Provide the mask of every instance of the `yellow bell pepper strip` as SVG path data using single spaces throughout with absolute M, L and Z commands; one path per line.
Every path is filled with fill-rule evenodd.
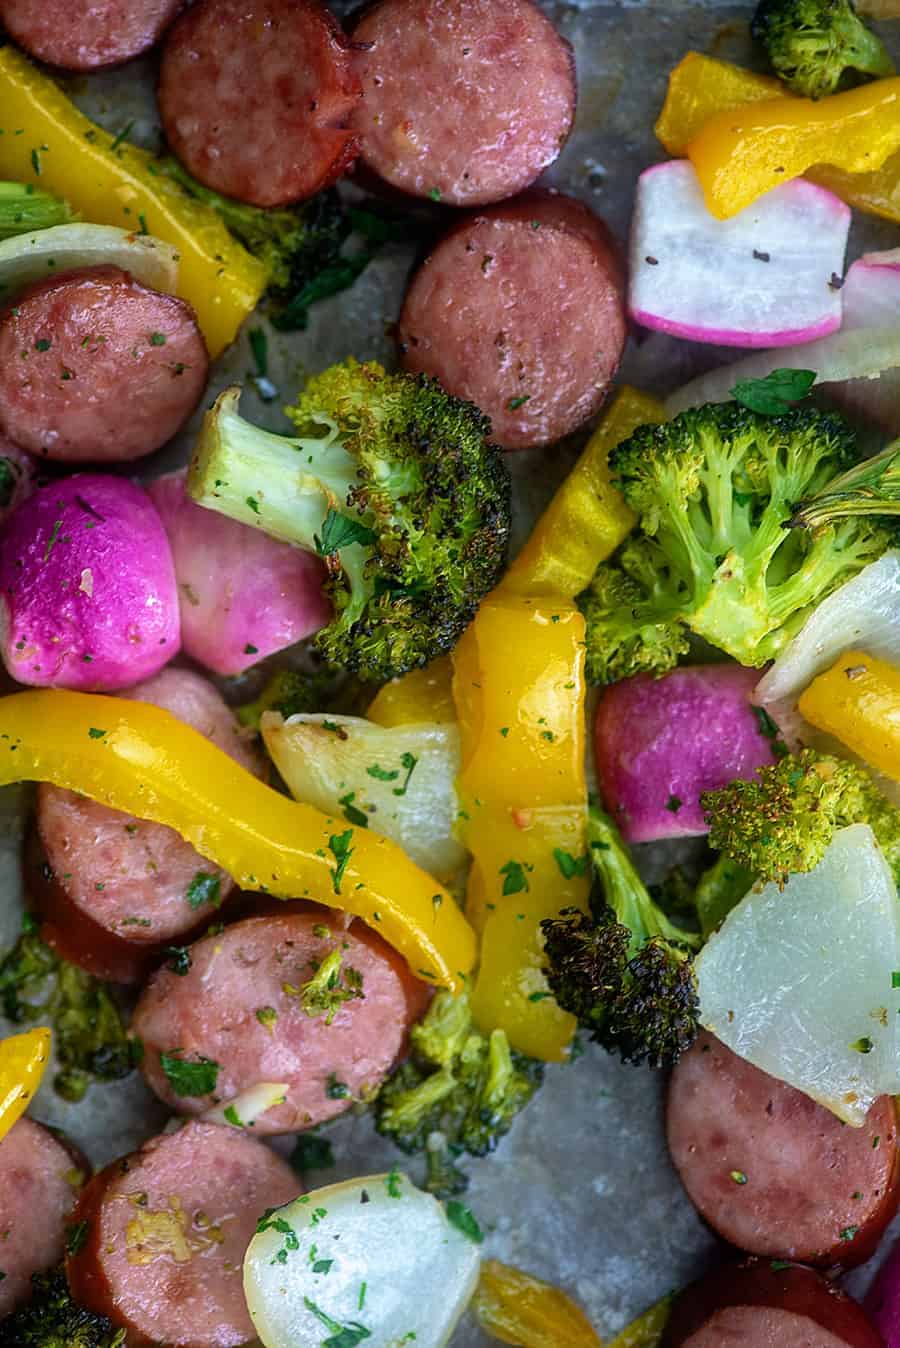
M 658 1302 L 625 1328 L 612 1342 L 608 1348 L 658 1348 L 670 1315 L 672 1299 L 671 1294 Z
M 452 663 L 448 655 L 437 658 L 421 669 L 417 669 L 389 682 L 380 689 L 367 710 L 367 719 L 385 728 L 418 723 L 450 724 L 457 718 L 452 693 Z
M 714 116 L 756 103 L 773 101 L 780 97 L 793 103 L 797 101 L 778 80 L 749 71 L 724 61 L 691 51 L 675 68 L 670 75 L 666 99 L 655 129 L 658 138 L 670 154 L 681 157 L 687 154 L 689 145 Z M 900 223 L 900 151 L 889 156 L 879 168 L 869 168 L 862 172 L 853 172 L 820 162 L 807 170 L 803 176 L 832 191 L 852 207 Z
M 900 781 L 900 668 L 859 651 L 850 651 L 843 654 L 830 669 L 815 679 L 800 698 L 799 707 L 802 716 L 812 725 L 829 733 L 870 765 L 896 781 Z
M 36 1092 L 45 1073 L 50 1053 L 52 1036 L 50 1029 L 41 1027 L 0 1041 L 0 1141 L 25 1111 Z
M 457 785 L 460 808 L 459 837 L 474 856 L 467 894 L 467 915 L 482 935 L 481 960 L 472 995 L 472 1012 L 483 1030 L 503 1029 L 517 1050 L 550 1061 L 564 1061 L 575 1027 L 574 1018 L 560 1010 L 548 992 L 544 977 L 540 921 L 569 905 L 586 907 L 590 884 L 585 849 L 586 788 L 584 764 L 585 746 L 584 618 L 570 601 L 508 594 L 499 589 L 488 596 L 454 652 L 454 694 L 460 730 L 462 759 Z
M 212 357 L 219 355 L 233 340 L 242 322 L 254 309 L 266 285 L 266 269 L 232 237 L 213 210 L 191 198 L 171 180 L 157 173 L 153 155 L 97 127 L 75 107 L 54 81 L 11 44 L 0 49 L 0 177 L 33 183 L 64 198 L 85 220 L 148 233 L 173 245 L 180 254 L 178 294 L 193 306 Z
M 501 1342 L 526 1348 L 602 1348 L 602 1342 L 577 1304 L 559 1289 L 531 1275 L 493 1260 L 482 1262 L 478 1285 L 470 1306 L 479 1325 L 488 1334 Z
M 609 452 L 641 425 L 666 421 L 665 407 L 657 400 L 626 385 L 618 391 L 580 457 L 535 526 L 530 537 L 504 577 L 500 589 L 507 592 L 574 597 L 588 586 L 598 565 L 609 556 L 633 528 L 637 519 L 611 480 L 608 465 Z
M 241 888 L 284 898 L 309 898 L 359 916 L 402 954 L 416 975 L 458 992 L 475 961 L 475 934 L 449 894 L 390 841 L 283 796 L 246 771 L 204 737 L 158 707 L 113 697 L 56 690 L 41 690 L 0 697 L 0 786 L 19 781 L 43 781 L 76 791 L 113 808 L 174 828 L 204 856 L 231 874 Z

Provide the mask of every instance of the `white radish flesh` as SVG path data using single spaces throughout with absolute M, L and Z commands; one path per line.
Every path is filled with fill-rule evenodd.
M 244 1289 L 253 1324 L 265 1348 L 316 1348 L 343 1329 L 367 1331 L 352 1340 L 381 1345 L 415 1344 L 415 1348 L 440 1348 L 447 1343 L 475 1290 L 480 1262 L 478 1247 L 449 1222 L 442 1206 L 431 1196 L 415 1188 L 405 1176 L 394 1172 L 346 1181 L 311 1192 L 271 1215 L 252 1239 L 244 1260 Z
M 888 252 L 867 255 L 852 264 L 847 274 L 843 290 L 843 332 L 869 328 L 900 328 L 900 249 Z M 900 367 L 881 373 L 877 379 L 861 378 L 826 385 L 827 394 L 850 416 L 869 423 L 892 436 L 900 435 Z
M 144 285 L 161 292 L 175 294 L 178 278 L 178 254 L 172 246 L 161 240 L 111 226 L 80 223 L 72 223 L 17 236 L 0 242 L 0 286 L 6 299 L 17 288 L 76 268 L 113 265 L 129 272 Z
M 831 193 L 799 178 L 774 189 L 729 220 L 719 221 L 708 212 L 693 165 L 688 160 L 675 160 L 648 168 L 639 179 L 632 226 L 629 308 L 632 317 L 642 325 L 695 341 L 745 347 L 774 347 L 813 341 L 841 327 L 841 282 L 851 210 Z

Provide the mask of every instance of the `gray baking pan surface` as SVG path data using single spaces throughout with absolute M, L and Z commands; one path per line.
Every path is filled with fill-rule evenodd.
M 691 1208 L 667 1159 L 663 1130 L 661 1075 L 626 1066 L 590 1046 L 574 1065 L 548 1068 L 546 1084 L 493 1157 L 467 1162 L 472 1183 L 466 1199 L 486 1231 L 485 1253 L 535 1273 L 574 1294 L 605 1339 L 663 1294 L 689 1280 L 719 1257 L 718 1245 Z M 718 3 L 572 0 L 543 6 L 575 48 L 580 83 L 576 130 L 546 181 L 587 201 L 625 244 L 636 176 L 665 155 L 652 134 L 670 69 L 691 47 L 746 64 L 754 63 L 747 26 L 752 7 Z M 287 428 L 279 410 L 306 376 L 347 355 L 392 361 L 391 325 L 396 319 L 413 252 L 391 244 L 350 291 L 314 307 L 308 330 L 286 336 L 269 331 L 270 374 L 284 398 L 265 405 L 248 388 L 241 408 L 244 414 L 273 429 Z M 70 1106 L 44 1085 L 34 1106 L 34 1116 L 65 1129 L 98 1166 L 118 1157 L 164 1126 L 167 1113 L 134 1075 L 125 1082 L 93 1086 L 82 1103 Z M 151 62 L 137 62 L 122 70 L 70 82 L 69 91 L 89 114 L 115 133 L 133 120 L 132 139 L 152 146 L 158 138 Z M 656 335 L 630 344 L 620 377 L 654 393 L 666 393 L 701 368 L 736 356 Z M 0 792 L 0 945 L 10 945 L 18 932 L 22 908 L 19 857 L 23 818 L 30 792 L 26 789 Z M 517 544 L 568 468 L 577 445 L 508 455 L 514 478 Z M 329 1128 L 337 1169 L 311 1174 L 310 1184 L 387 1169 L 408 1159 L 377 1137 L 368 1118 L 348 1116 Z M 896 227 L 868 217 L 856 217 L 849 256 L 898 244 Z M 254 366 L 245 337 L 216 365 L 213 389 L 247 378 Z M 651 879 L 679 857 L 677 847 L 639 848 L 641 865 Z M 149 476 L 172 467 L 188 457 L 190 430 L 148 464 Z M 468 1320 L 454 1335 L 453 1348 L 481 1348 L 491 1342 Z M 900 56 L 900 33 L 885 25 L 882 34 Z M 871 1266 L 852 1277 L 857 1290 L 871 1277 Z M 14 1030 L 0 1019 L 0 1036 Z M 416 1178 L 415 1158 L 406 1167 Z

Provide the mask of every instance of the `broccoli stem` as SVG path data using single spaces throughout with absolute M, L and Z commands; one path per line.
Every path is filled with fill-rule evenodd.
M 699 947 L 700 937 L 673 924 L 658 905 L 654 903 L 632 861 L 628 851 L 611 819 L 596 806 L 592 806 L 588 814 L 587 838 L 594 869 L 601 882 L 606 903 L 613 911 L 618 922 L 630 930 L 628 956 L 634 955 L 650 937 L 660 937 L 667 941 Z
M 841 519 L 859 515 L 880 515 L 891 516 L 900 514 L 900 440 L 896 440 L 878 455 L 863 461 L 829 483 L 826 489 L 799 505 L 790 522 L 792 527 L 816 530 L 832 524 Z
M 748 894 L 755 880 L 755 874 L 723 853 L 701 876 L 697 884 L 694 899 L 703 939 L 707 939 L 721 924 L 734 907 Z
M 17 182 L 0 182 L 0 239 L 7 239 L 21 234 L 69 223 L 75 218 L 66 202 L 47 193 Z

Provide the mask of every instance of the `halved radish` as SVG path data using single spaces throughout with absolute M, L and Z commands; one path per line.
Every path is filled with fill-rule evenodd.
M 868 254 L 852 264 L 845 280 L 843 292 L 843 331 L 875 328 L 879 329 L 900 328 L 900 248 L 887 252 Z M 876 379 L 866 378 L 852 379 L 826 386 L 827 393 L 848 414 L 866 421 L 893 436 L 900 434 L 900 369 L 895 368 L 884 372 Z
M 746 347 L 774 347 L 813 341 L 841 327 L 841 282 L 851 211 L 833 194 L 799 178 L 776 188 L 729 220 L 719 221 L 708 212 L 694 168 L 688 160 L 674 160 L 647 169 L 639 179 L 632 226 L 629 308 L 632 317 L 644 326 L 699 342 Z

